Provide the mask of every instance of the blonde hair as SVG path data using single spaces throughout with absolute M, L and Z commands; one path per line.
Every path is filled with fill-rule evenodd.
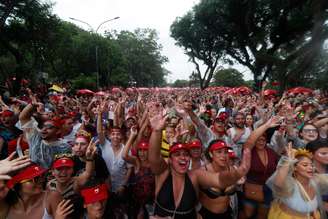
M 296 150 L 295 151 L 295 158 L 300 157 L 307 157 L 312 160 L 313 156 L 313 154 L 308 150 L 301 148 Z

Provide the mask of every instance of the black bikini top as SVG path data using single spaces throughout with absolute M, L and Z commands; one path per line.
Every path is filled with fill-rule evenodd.
M 210 188 L 204 189 L 206 188 L 200 188 L 201 191 L 208 196 L 208 198 L 212 199 L 216 199 L 216 198 L 224 196 L 228 196 L 233 195 L 236 191 L 236 190 L 235 186 L 231 186 L 233 187 L 229 187 L 224 190 L 225 191 L 219 190 L 215 190 Z M 205 164 L 205 168 L 207 172 L 207 167 Z

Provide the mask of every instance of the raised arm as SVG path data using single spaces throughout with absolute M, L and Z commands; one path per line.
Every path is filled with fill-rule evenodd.
M 137 158 L 133 156 L 129 155 L 129 152 L 138 133 L 136 127 L 132 127 L 131 129 L 129 138 L 123 149 L 122 156 L 122 157 L 125 161 L 134 165 L 135 167 L 137 164 Z
M 273 183 L 275 187 L 281 190 L 285 188 L 287 176 L 288 176 L 290 171 L 292 167 L 295 163 L 296 162 L 294 154 L 295 154 L 292 145 L 291 141 L 286 148 L 287 156 L 282 156 L 277 166 L 277 168 L 274 176 Z
M 152 172 L 157 175 L 161 174 L 163 172 L 167 169 L 168 165 L 167 164 L 161 155 L 161 148 L 162 132 L 165 126 L 165 123 L 167 119 L 167 116 L 164 117 L 161 112 L 150 119 L 150 121 L 152 128 L 152 133 L 150 139 L 150 145 L 148 153 L 149 153 L 148 158 Z
M 85 171 L 76 178 L 75 185 L 75 191 L 79 191 L 81 187 L 83 187 L 90 178 L 94 172 L 95 170 L 95 162 L 94 160 L 97 152 L 97 148 L 96 145 L 99 141 L 98 140 L 94 142 L 95 141 L 91 140 L 88 146 L 86 153 L 86 166 Z
M 219 172 L 221 173 L 213 173 L 199 169 L 195 171 L 195 172 L 199 185 L 204 188 L 216 187 L 217 188 L 224 189 L 229 186 L 237 183 L 239 179 L 246 175 L 250 167 L 251 159 L 250 150 L 246 148 L 243 154 L 242 161 L 239 167 L 231 167 L 230 170 Z
M 99 107 L 99 104 L 97 107 L 97 131 L 99 142 L 102 146 L 105 142 L 105 135 L 103 130 L 102 119 L 103 112 L 105 111 L 106 103 L 104 100 Z
M 275 116 L 270 119 L 264 124 L 253 131 L 246 141 L 243 147 L 246 148 L 252 149 L 255 145 L 256 142 L 258 138 L 264 134 L 267 129 L 278 126 L 281 120 L 281 117 L 277 116 Z

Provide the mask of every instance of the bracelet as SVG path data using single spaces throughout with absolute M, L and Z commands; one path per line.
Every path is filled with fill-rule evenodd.
M 89 160 L 88 158 L 85 160 L 91 162 L 95 160 L 91 158 Z

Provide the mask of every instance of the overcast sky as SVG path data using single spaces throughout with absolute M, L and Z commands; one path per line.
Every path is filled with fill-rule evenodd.
M 188 79 L 189 75 L 194 69 L 194 65 L 190 62 L 188 62 L 188 58 L 184 53 L 182 49 L 176 46 L 174 39 L 170 37 L 170 26 L 177 16 L 182 16 L 192 8 L 192 6 L 199 2 L 199 0 L 167 0 L 163 1 L 159 0 L 51 0 L 56 3 L 53 8 L 55 14 L 57 14 L 62 20 L 72 21 L 68 18 L 71 17 L 82 20 L 90 24 L 95 30 L 102 21 L 119 16 L 121 18 L 108 23 L 107 23 L 101 27 L 100 32 L 102 33 L 107 30 L 127 30 L 132 31 L 138 28 L 151 28 L 156 29 L 159 35 L 159 43 L 162 44 L 163 48 L 162 54 L 168 57 L 169 61 L 165 66 L 172 74 L 167 78 L 171 81 L 178 79 Z M 80 23 L 71 21 L 84 29 L 88 29 L 88 26 Z M 246 69 L 240 66 L 234 66 L 243 73 Z M 245 74 L 245 79 L 250 79 L 249 74 Z

